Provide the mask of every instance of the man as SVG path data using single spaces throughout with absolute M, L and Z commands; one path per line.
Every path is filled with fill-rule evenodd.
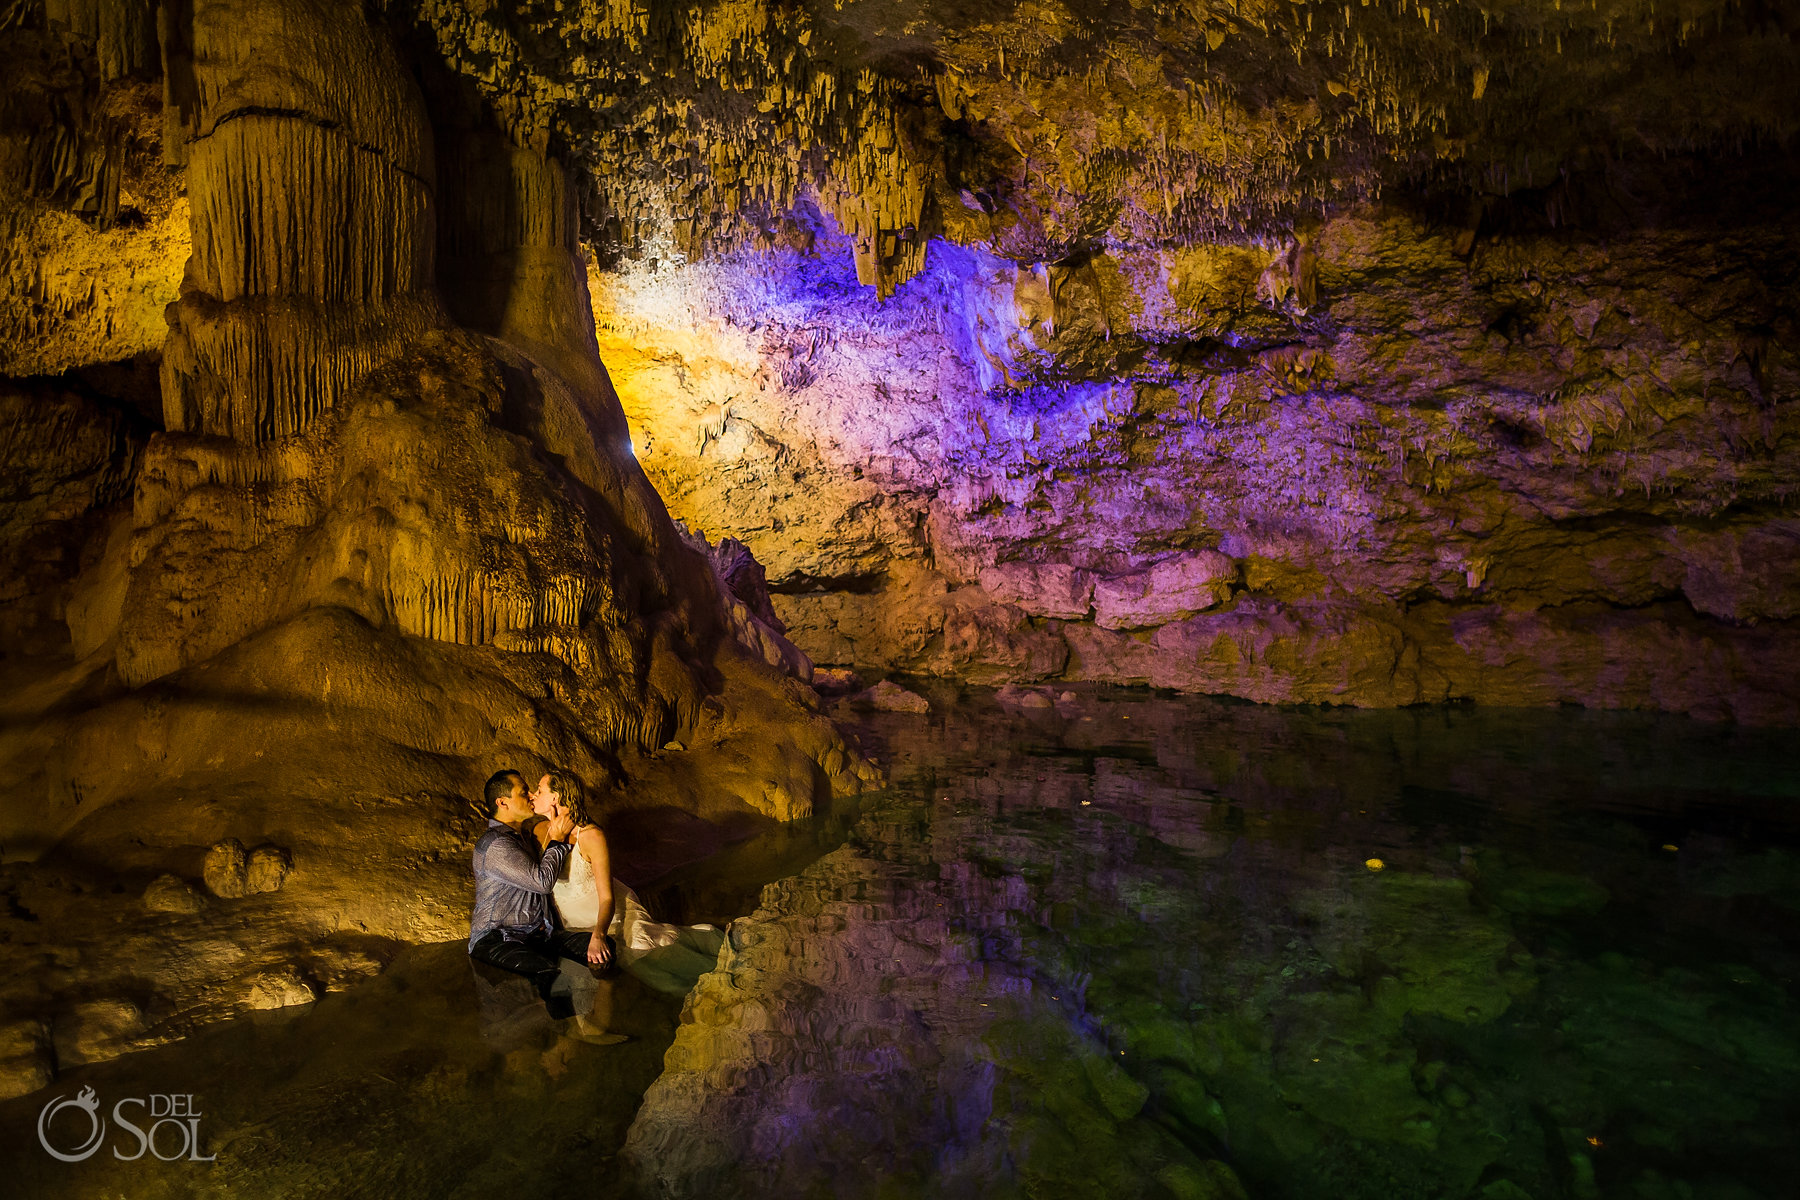
M 552 1001 L 552 987 L 559 975 L 559 957 L 587 964 L 590 936 L 587 932 L 560 930 L 549 895 L 572 849 L 573 818 L 565 812 L 550 821 L 547 830 L 550 841 L 540 850 L 536 839 L 521 829 L 534 812 L 523 778 L 517 771 L 502 770 L 490 777 L 483 792 L 491 813 L 487 828 L 474 849 L 473 860 L 476 888 L 468 950 L 471 957 L 504 970 L 531 977 L 544 1000 Z

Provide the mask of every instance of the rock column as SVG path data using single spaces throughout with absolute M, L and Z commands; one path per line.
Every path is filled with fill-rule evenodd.
M 198 0 L 187 35 L 167 38 L 169 91 L 188 167 L 194 250 L 179 302 L 172 308 L 162 370 L 167 428 L 261 444 L 301 432 L 371 368 L 438 319 L 432 287 L 435 242 L 433 149 L 422 98 L 387 37 L 364 20 L 361 6 L 324 0 Z

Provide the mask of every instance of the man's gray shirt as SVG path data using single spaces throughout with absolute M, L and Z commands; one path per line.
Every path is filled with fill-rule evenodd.
M 553 842 L 540 853 L 536 837 L 491 818 L 472 855 L 476 888 L 471 924 L 470 949 L 485 934 L 496 929 L 517 935 L 554 931 L 555 921 L 549 896 L 572 847 L 568 842 Z

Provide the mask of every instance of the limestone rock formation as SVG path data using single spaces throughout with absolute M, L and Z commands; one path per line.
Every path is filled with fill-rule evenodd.
M 28 1094 L 49 1083 L 54 1076 L 46 1031 L 40 1020 L 17 1020 L 0 1025 L 0 1099 L 10 1099 L 16 1096 Z
M 1783 16 L 1711 0 L 1671 14 L 1644 0 L 1601 7 L 1310 3 L 1149 1 L 1129 5 L 1030 0 L 976 6 L 858 0 L 774 5 L 760 0 L 547 7 L 510 0 L 478 8 L 446 0 L 422 0 L 416 9 L 446 60 L 475 79 L 522 142 L 559 140 L 592 169 L 602 248 L 632 259 L 663 261 L 742 246 L 808 246 L 814 233 L 790 216 L 795 199 L 811 194 L 848 236 L 858 280 L 884 294 L 925 268 L 931 238 L 982 244 L 1038 270 L 1038 304 L 1055 308 L 1054 274 L 1080 274 L 1096 242 L 1171 246 L 1244 233 L 1283 236 L 1325 209 L 1420 185 L 1452 202 L 1471 239 L 1489 199 L 1543 188 L 1555 203 L 1571 169 L 1642 151 L 1658 154 L 1789 138 L 1800 97 L 1796 46 Z M 1305 247 L 1290 246 L 1266 288 L 1309 304 Z
M 924 713 L 929 711 L 930 705 L 927 699 L 889 680 L 884 680 L 851 698 L 851 704 L 881 711 L 894 712 Z
M 205 907 L 205 897 L 185 881 L 172 874 L 164 874 L 156 878 L 144 891 L 143 900 L 145 907 L 152 911 L 192 915 Z
M 58 1063 L 66 1066 L 105 1061 L 145 1044 L 154 1044 L 155 1039 L 145 1039 L 146 1025 L 144 1014 L 134 1002 L 121 999 L 98 999 L 77 1004 L 55 1027 L 55 1050 Z
M 46 653 L 70 641 L 72 627 L 84 627 L 87 607 L 94 601 L 98 572 L 88 573 L 88 587 L 74 589 L 77 578 L 103 556 L 118 507 L 127 501 L 150 429 L 142 414 L 103 402 L 81 388 L 35 382 L 0 384 L 0 463 L 8 478 L 7 505 L 0 517 L 0 627 L 8 657 Z
M 1113 248 L 1058 278 L 1056 319 L 1031 306 L 1035 273 L 989 254 L 936 246 L 930 267 L 883 305 L 853 288 L 844 243 L 822 226 L 812 251 L 740 256 L 673 270 L 595 273 L 595 309 L 644 464 L 675 513 L 711 536 L 740 538 L 763 563 L 789 635 L 815 660 L 994 682 L 1073 678 L 1148 684 L 1267 700 L 1385 705 L 1441 700 L 1655 707 L 1762 722 L 1800 721 L 1800 544 L 1794 511 L 1800 366 L 1787 344 L 1799 239 L 1790 222 L 1592 235 L 1496 233 L 1461 255 L 1451 234 L 1392 209 L 1363 209 L 1322 224 L 1307 240 L 1310 306 L 1268 293 L 1267 274 L 1292 255 L 1253 244 L 1153 251 Z M 730 426 L 702 452 L 688 434 L 695 411 L 731 395 Z
M 245 886 L 249 893 L 273 892 L 280 889 L 292 869 L 291 856 L 282 848 L 270 845 L 256 847 L 249 855 L 246 863 Z
M 1647 0 L 1601 9 L 1384 4 L 894 6 L 875 2 L 471 9 L 434 0 L 418 10 L 436 45 L 526 143 L 559 141 L 591 168 L 595 301 L 646 464 L 681 518 L 712 537 L 740 537 L 766 563 L 794 640 L 814 661 L 954 674 L 972 681 L 1097 677 L 1285 700 L 1389 704 L 1442 700 L 1649 705 L 1763 721 L 1794 721 L 1792 605 L 1792 113 L 1800 104 L 1797 46 L 1784 19 L 1719 3 L 1662 15 Z M 1199 552 L 1232 560 L 1197 590 L 1148 576 Z
M 40 918 L 6 941 L 0 1008 L 46 1021 L 82 1060 L 163 1039 L 248 1006 L 285 1006 L 378 969 L 401 943 L 457 938 L 466 930 L 469 846 L 485 822 L 470 800 L 493 769 L 568 766 L 594 786 L 596 812 L 636 810 L 755 822 L 793 818 L 877 778 L 802 683 L 810 664 L 682 537 L 628 450 L 625 420 L 596 351 L 570 178 L 554 153 L 506 138 L 489 105 L 383 16 L 337 0 L 207 0 L 191 5 L 13 6 L 0 29 L 76 75 L 22 74 L 6 84 L 7 149 L 45 166 L 7 197 L 7 277 L 104 253 L 111 231 L 133 227 L 121 261 L 93 263 L 88 306 L 51 307 L 1 370 L 62 376 L 6 383 L 0 417 L 16 491 L 0 532 L 0 587 L 7 590 L 0 844 L 13 910 Z M 179 296 L 139 273 L 150 225 L 186 213 Z M 83 107 L 161 76 L 162 138 Z M 140 169 L 144 139 L 162 144 L 164 207 L 128 221 L 116 192 Z M 168 305 L 166 337 L 132 368 L 107 365 L 145 350 L 133 306 L 149 295 Z M 79 1007 L 83 996 L 129 990 L 132 1020 Z M 202 878 L 223 904 L 193 904 L 178 879 Z M 695 748 L 672 763 L 658 749 L 675 740 Z
M 180 178 L 164 168 L 156 5 L 143 0 L 52 0 L 11 5 L 0 21 L 9 75 L 0 100 L 0 376 L 52 375 L 119 364 L 156 350 L 164 338 L 163 307 L 173 299 L 188 252 L 187 213 Z
M 1800 618 L 1792 114 L 1800 109 L 1800 55 L 1786 14 L 1763 5 L 1516 6 L 1316 3 L 895 5 L 882 0 L 545 6 L 520 0 L 17 0 L 0 10 L 0 457 L 11 481 L 0 521 L 0 858 L 23 931 L 0 947 L 0 1008 L 77 1045 L 145 1045 L 252 1002 L 332 990 L 412 942 L 462 933 L 475 789 L 493 768 L 569 766 L 595 786 L 600 809 L 643 826 L 790 819 L 878 779 L 806 686 L 818 662 L 848 691 L 851 667 L 1030 687 L 1008 696 L 1041 719 L 1066 680 L 1138 683 L 1288 702 L 1629 705 L 1762 722 L 1800 722 Z M 221 902 L 197 904 L 163 879 L 206 880 Z M 76 1007 L 116 995 L 139 1025 Z
M 293 970 L 280 970 L 263 974 L 253 981 L 247 999 L 248 1007 L 258 1010 L 278 1009 L 312 1002 L 316 997 L 312 987 Z
M 215 845 L 208 850 L 203 866 L 203 874 L 207 887 L 215 896 L 226 899 L 237 899 L 246 894 L 246 850 L 237 839 L 228 839 Z

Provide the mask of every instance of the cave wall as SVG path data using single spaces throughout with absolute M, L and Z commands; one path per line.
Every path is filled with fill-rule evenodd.
M 977 679 L 1098 678 L 1290 700 L 1643 703 L 1695 712 L 1779 715 L 1791 597 L 1790 415 L 1793 239 L 1756 164 L 1778 162 L 1791 36 L 1754 13 L 1659 27 L 1653 13 L 1484 14 L 1330 13 L 1119 13 L 1042 3 L 958 13 L 728 4 L 554 14 L 516 5 L 395 9 L 390 33 L 332 33 L 330 6 L 188 9 L 124 4 L 42 13 L 5 127 L 34 203 L 8 263 L 22 304 L 15 374 L 160 360 L 168 428 L 257 444 L 299 435 L 372 370 L 444 323 L 498 340 L 501 427 L 538 441 L 610 506 L 597 518 L 678 576 L 693 566 L 663 552 L 656 503 L 625 445 L 587 313 L 591 303 L 647 448 L 644 461 L 684 522 L 715 537 L 741 537 L 764 559 L 803 654 L 769 622 L 727 621 L 760 658 L 793 666 L 811 658 Z M 140 682 L 221 644 L 326 583 L 305 582 L 200 616 L 170 595 L 125 620 L 124 674 Z M 400 556 L 395 595 L 358 610 L 478 640 L 538 621 L 462 564 L 443 579 Z M 337 46 L 314 78 L 270 80 L 243 69 L 240 24 L 283 53 Z M 162 356 L 143 318 L 172 288 L 191 176 L 201 235 Z M 293 469 L 258 460 L 202 467 L 290 493 Z M 239 228 L 221 217 L 288 187 L 310 198 Z M 151 172 L 149 89 L 161 89 L 170 172 Z M 1684 153 L 1775 136 L 1764 159 Z M 106 603 L 81 621 L 80 645 L 109 637 Z M 1437 69 L 1406 47 L 1422 35 L 1446 55 Z M 288 260 L 267 248 L 310 237 L 320 242 Z M 182 621 L 217 630 L 179 651 Z
M 586 225 L 602 339 L 652 474 L 682 519 L 770 558 L 782 619 L 813 658 L 982 680 L 1092 678 L 1296 701 L 1642 704 L 1754 720 L 1793 720 L 1791 601 L 1792 148 L 1800 46 L 1791 12 L 1704 0 L 1673 14 L 1648 0 L 1582 5 L 1013 2 L 978 6 L 862 0 L 547 7 L 516 0 L 476 8 L 431 0 L 417 9 L 439 52 L 487 98 L 520 144 L 559 143 L 588 171 Z
M 593 287 L 602 340 L 646 467 L 676 515 L 710 534 L 742 538 L 764 564 L 791 635 L 815 660 L 986 681 L 1092 679 L 1287 701 L 1388 705 L 1435 701 L 1647 707 L 1785 723 L 1799 718 L 1800 525 L 1792 505 L 1800 464 L 1793 319 L 1799 240 L 1784 217 L 1618 230 L 1460 229 L 1393 206 L 1350 211 L 1288 239 L 1163 250 L 1116 247 L 1036 267 L 940 241 L 921 274 L 883 305 L 850 278 L 846 244 L 824 217 L 792 248 L 683 267 L 597 271 Z
M 626 447 L 626 426 L 596 349 L 569 180 L 554 156 L 506 139 L 482 99 L 404 44 L 403 31 L 350 5 L 257 0 L 161 9 L 165 160 L 181 166 L 192 251 L 160 352 L 160 410 L 126 421 L 118 389 L 81 353 L 79 320 L 64 321 L 60 346 L 82 364 L 64 378 L 104 410 L 78 413 L 92 442 L 123 421 L 135 439 L 80 467 L 87 492 L 59 504 L 94 526 L 60 556 L 60 574 L 25 563 L 8 585 L 69 626 L 64 646 L 47 646 L 50 667 L 132 694 L 323 607 L 346 612 L 377 630 L 534 659 L 527 688 L 552 690 L 547 753 L 617 783 L 619 753 L 651 753 L 717 719 L 722 670 L 754 689 L 780 686 L 770 666 L 804 676 L 809 665 L 770 628 L 739 644 L 740 613 L 707 557 L 680 536 Z M 802 763 L 780 758 L 797 744 L 775 736 L 773 777 L 743 781 L 741 801 L 777 817 L 807 812 L 817 790 L 848 786 L 851 757 L 797 695 L 776 706 L 799 730 Z M 27 771 L 72 798 L 56 826 L 84 802 L 139 786 L 127 769 L 52 757 Z M 25 491 L 71 490 L 55 425 L 31 429 L 22 397 L 7 449 L 45 478 Z M 267 664 L 273 682 L 313 691 L 323 661 Z M 24 506 L 6 540 L 25 555 L 51 518 Z M 36 813 L 18 825 L 28 841 L 44 836 Z M 32 198 L 39 214 L 57 209 L 55 190 Z M 68 36 L 66 22 L 47 12 L 46 36 Z M 438 186 L 440 148 L 454 183 Z M 41 751 L 46 731 L 22 741 Z
M 124 0 L 120 3 L 11 5 L 0 25 L 9 77 L 0 91 L 0 377 L 26 377 L 153 360 L 166 332 L 163 310 L 176 294 L 188 252 L 188 217 L 182 180 L 163 167 L 162 96 L 154 4 Z
M 748 622 L 704 544 L 682 534 L 628 450 L 628 428 L 597 352 L 568 172 L 554 151 L 506 138 L 485 99 L 456 91 L 404 22 L 341 0 L 205 0 L 192 4 L 98 6 L 92 28 L 49 6 L 7 9 L 0 33 L 74 74 L 22 73 L 0 82 L 0 145 L 47 168 L 0 196 L 6 278 L 85 278 L 85 303 L 7 312 L 27 334 L 0 385 L 0 456 L 11 476 L 0 532 L 0 887 L 16 920 L 0 950 L 0 1026 L 21 1053 L 0 1063 L 0 1093 L 41 1086 L 55 1069 L 165 1042 L 244 1009 L 299 1003 L 379 969 L 402 945 L 467 936 L 469 848 L 487 823 L 475 799 L 492 770 L 567 767 L 588 782 L 593 813 L 641 832 L 622 859 L 651 874 L 716 849 L 730 831 L 798 818 L 879 778 L 820 711 L 805 658 L 771 625 Z M 150 18 L 152 56 L 108 67 L 111 33 Z M 255 888 L 216 869 L 232 848 L 280 871 Z M 116 93 L 152 104 L 113 124 L 99 100 Z M 128 212 L 133 178 L 166 203 L 153 214 Z M 165 306 L 149 339 L 140 307 Z M 174 276 L 141 272 L 177 253 Z
M 73 690 L 138 692 L 320 607 L 345 610 L 374 627 L 447 644 L 543 656 L 570 677 L 554 684 L 566 751 L 616 781 L 615 752 L 650 753 L 718 717 L 700 701 L 720 690 L 718 654 L 806 678 L 807 659 L 727 588 L 701 544 L 679 534 L 625 446 L 629 436 L 597 351 L 577 237 L 576 187 L 543 140 L 510 138 L 490 102 L 441 64 L 406 19 L 329 3 L 149 4 L 15 5 L 3 30 L 25 67 L 4 90 L 6 276 L 21 304 L 9 309 L 8 374 L 36 378 L 9 395 L 8 458 L 26 466 L 6 531 L 9 670 L 49 678 L 20 714 Z M 735 769 L 754 809 L 787 815 L 809 808 L 819 764 L 780 760 L 789 743 L 775 736 L 772 770 L 753 754 Z M 130 775 L 71 761 L 34 764 L 29 774 L 66 798 L 55 827 Z M 851 758 L 831 734 L 800 739 L 832 762 L 839 775 Z M 42 731 L 14 735 L 35 751 L 57 739 Z M 86 454 L 86 442 L 112 438 L 106 456 Z M 440 155 L 455 186 L 437 186 Z

